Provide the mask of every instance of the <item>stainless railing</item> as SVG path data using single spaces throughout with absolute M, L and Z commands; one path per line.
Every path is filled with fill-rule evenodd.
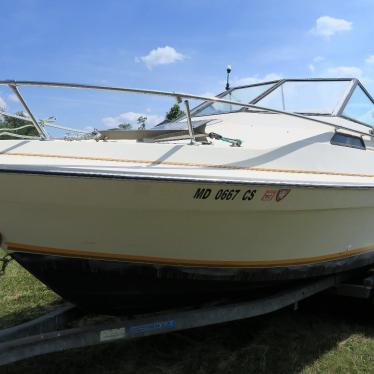
M 245 108 L 257 110 L 299 118 L 307 121 L 321 124 L 338 129 L 352 132 L 366 136 L 373 137 L 373 128 L 368 128 L 366 132 L 360 130 L 332 123 L 327 121 L 292 112 L 265 107 L 228 100 L 216 97 L 212 97 L 174 92 L 155 90 L 121 87 L 68 83 L 33 81 L 24 81 L 4 80 L 0 82 L 0 86 L 6 86 L 10 87 L 19 100 L 29 117 L 22 117 L 23 120 L 32 122 L 42 140 L 49 139 L 48 133 L 45 131 L 44 126 L 54 127 L 84 133 L 84 131 L 71 129 L 61 126 L 54 126 L 50 124 L 45 124 L 42 126 L 40 121 L 37 121 L 24 98 L 17 87 L 44 87 L 67 88 L 95 90 L 151 95 L 169 97 L 173 97 L 179 102 L 184 101 L 186 109 L 187 123 L 191 144 L 194 142 L 194 133 L 192 125 L 191 113 L 189 107 L 189 100 L 200 100 L 215 103 L 219 103 L 228 104 Z M 1 111 L 0 114 L 13 116 Z

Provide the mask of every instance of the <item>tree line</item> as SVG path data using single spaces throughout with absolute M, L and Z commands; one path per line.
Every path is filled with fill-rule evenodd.
M 184 111 L 181 110 L 179 104 L 175 103 L 169 110 L 166 114 L 163 123 L 170 122 L 171 122 L 185 115 Z M 137 129 L 140 130 L 144 130 L 146 126 L 147 117 L 145 116 L 140 116 L 137 120 Z M 113 128 L 109 130 L 130 130 L 134 127 L 129 123 L 125 122 L 120 124 L 119 124 L 117 128 Z
M 20 118 L 11 117 L 3 115 L 0 115 L 0 139 L 14 139 L 14 137 L 7 135 L 1 135 L 1 132 L 7 132 L 6 128 L 7 129 L 16 129 L 21 127 L 21 129 L 14 131 L 8 131 L 19 135 L 32 136 L 38 136 L 38 133 L 34 126 L 31 122 L 26 119 L 24 120 Z M 23 112 L 18 112 L 14 114 L 18 117 L 26 117 Z
M 23 120 L 22 117 L 27 118 L 23 112 L 18 112 L 14 114 L 19 118 L 6 116 L 0 114 L 0 139 L 13 139 L 15 138 L 9 135 L 1 135 L 8 130 L 5 129 L 15 129 L 20 128 L 19 130 L 13 131 L 15 134 L 29 136 L 39 136 L 37 131 L 30 121 L 26 120 L 28 119 Z M 184 112 L 180 108 L 179 104 L 176 104 L 172 106 L 166 114 L 164 122 L 170 122 L 184 115 Z M 144 130 L 146 127 L 147 116 L 140 116 L 137 120 L 137 130 Z M 118 127 L 110 130 L 132 130 L 132 124 L 124 122 L 118 125 Z M 0 111 L 4 111 L 4 108 L 0 108 Z M 39 124 L 43 125 L 42 122 Z

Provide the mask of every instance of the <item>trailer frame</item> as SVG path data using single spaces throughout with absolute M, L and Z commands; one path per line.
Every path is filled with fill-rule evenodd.
M 292 305 L 296 311 L 299 302 L 311 296 L 325 292 L 330 292 L 340 295 L 370 299 L 374 300 L 374 271 L 370 270 L 358 275 L 357 272 L 330 276 L 318 280 L 310 281 L 259 299 L 231 302 L 223 301 L 187 308 L 172 310 L 149 314 L 123 317 L 111 317 L 110 321 L 77 327 L 71 327 L 71 323 L 85 317 L 85 313 L 72 304 L 67 303 L 44 315 L 31 321 L 12 327 L 0 330 L 0 366 L 5 365 L 29 358 L 55 352 L 61 352 L 69 349 L 80 348 L 106 343 L 156 335 L 255 317 L 267 314 Z

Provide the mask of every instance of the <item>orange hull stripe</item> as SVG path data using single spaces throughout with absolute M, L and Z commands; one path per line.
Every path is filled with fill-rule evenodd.
M 217 164 L 197 163 L 162 161 L 140 160 L 136 160 L 117 158 L 103 158 L 84 156 L 75 156 L 51 154 L 25 153 L 13 152 L 8 152 L 4 153 L 0 153 L 0 155 L 13 156 L 35 157 L 50 158 L 72 159 L 81 160 L 100 161 L 124 163 L 128 163 L 156 165 L 181 166 L 199 167 L 223 169 L 236 170 L 243 170 L 265 172 L 283 173 L 327 175 L 340 176 L 374 178 L 374 174 L 350 173 L 343 173 L 323 171 L 313 170 L 304 170 L 282 169 L 240 166 Z
M 253 261 L 210 260 L 184 259 L 147 256 L 139 256 L 114 253 L 102 253 L 87 251 L 36 246 L 32 245 L 9 242 L 6 244 L 10 251 L 16 251 L 42 254 L 57 255 L 73 257 L 79 257 L 109 260 L 116 260 L 157 264 L 180 265 L 188 266 L 229 267 L 271 267 L 293 265 L 303 265 L 334 260 L 351 257 L 357 255 L 374 251 L 374 246 L 359 248 L 347 251 L 343 251 L 328 255 L 294 259 L 289 260 Z

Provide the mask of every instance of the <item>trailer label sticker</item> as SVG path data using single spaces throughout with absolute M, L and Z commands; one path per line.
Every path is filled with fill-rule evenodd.
M 236 199 L 244 201 L 249 201 L 253 200 L 256 194 L 257 190 L 253 189 L 244 190 L 238 189 L 221 189 L 214 191 L 209 188 L 198 188 L 193 195 L 193 199 L 201 200 L 205 200 L 209 199 L 219 201 L 232 201 Z
M 279 202 L 282 200 L 290 193 L 291 189 L 282 189 L 278 190 L 276 197 L 276 201 Z
M 152 333 L 153 331 L 164 330 L 168 330 L 176 328 L 176 321 L 174 320 L 169 320 L 165 321 L 162 321 L 156 322 L 140 325 L 131 326 L 129 329 L 129 333 L 132 335 L 142 335 Z
M 124 327 L 121 327 L 123 328 L 104 330 L 100 331 L 100 342 L 105 342 L 120 339 L 124 338 L 126 336 L 126 332 Z

